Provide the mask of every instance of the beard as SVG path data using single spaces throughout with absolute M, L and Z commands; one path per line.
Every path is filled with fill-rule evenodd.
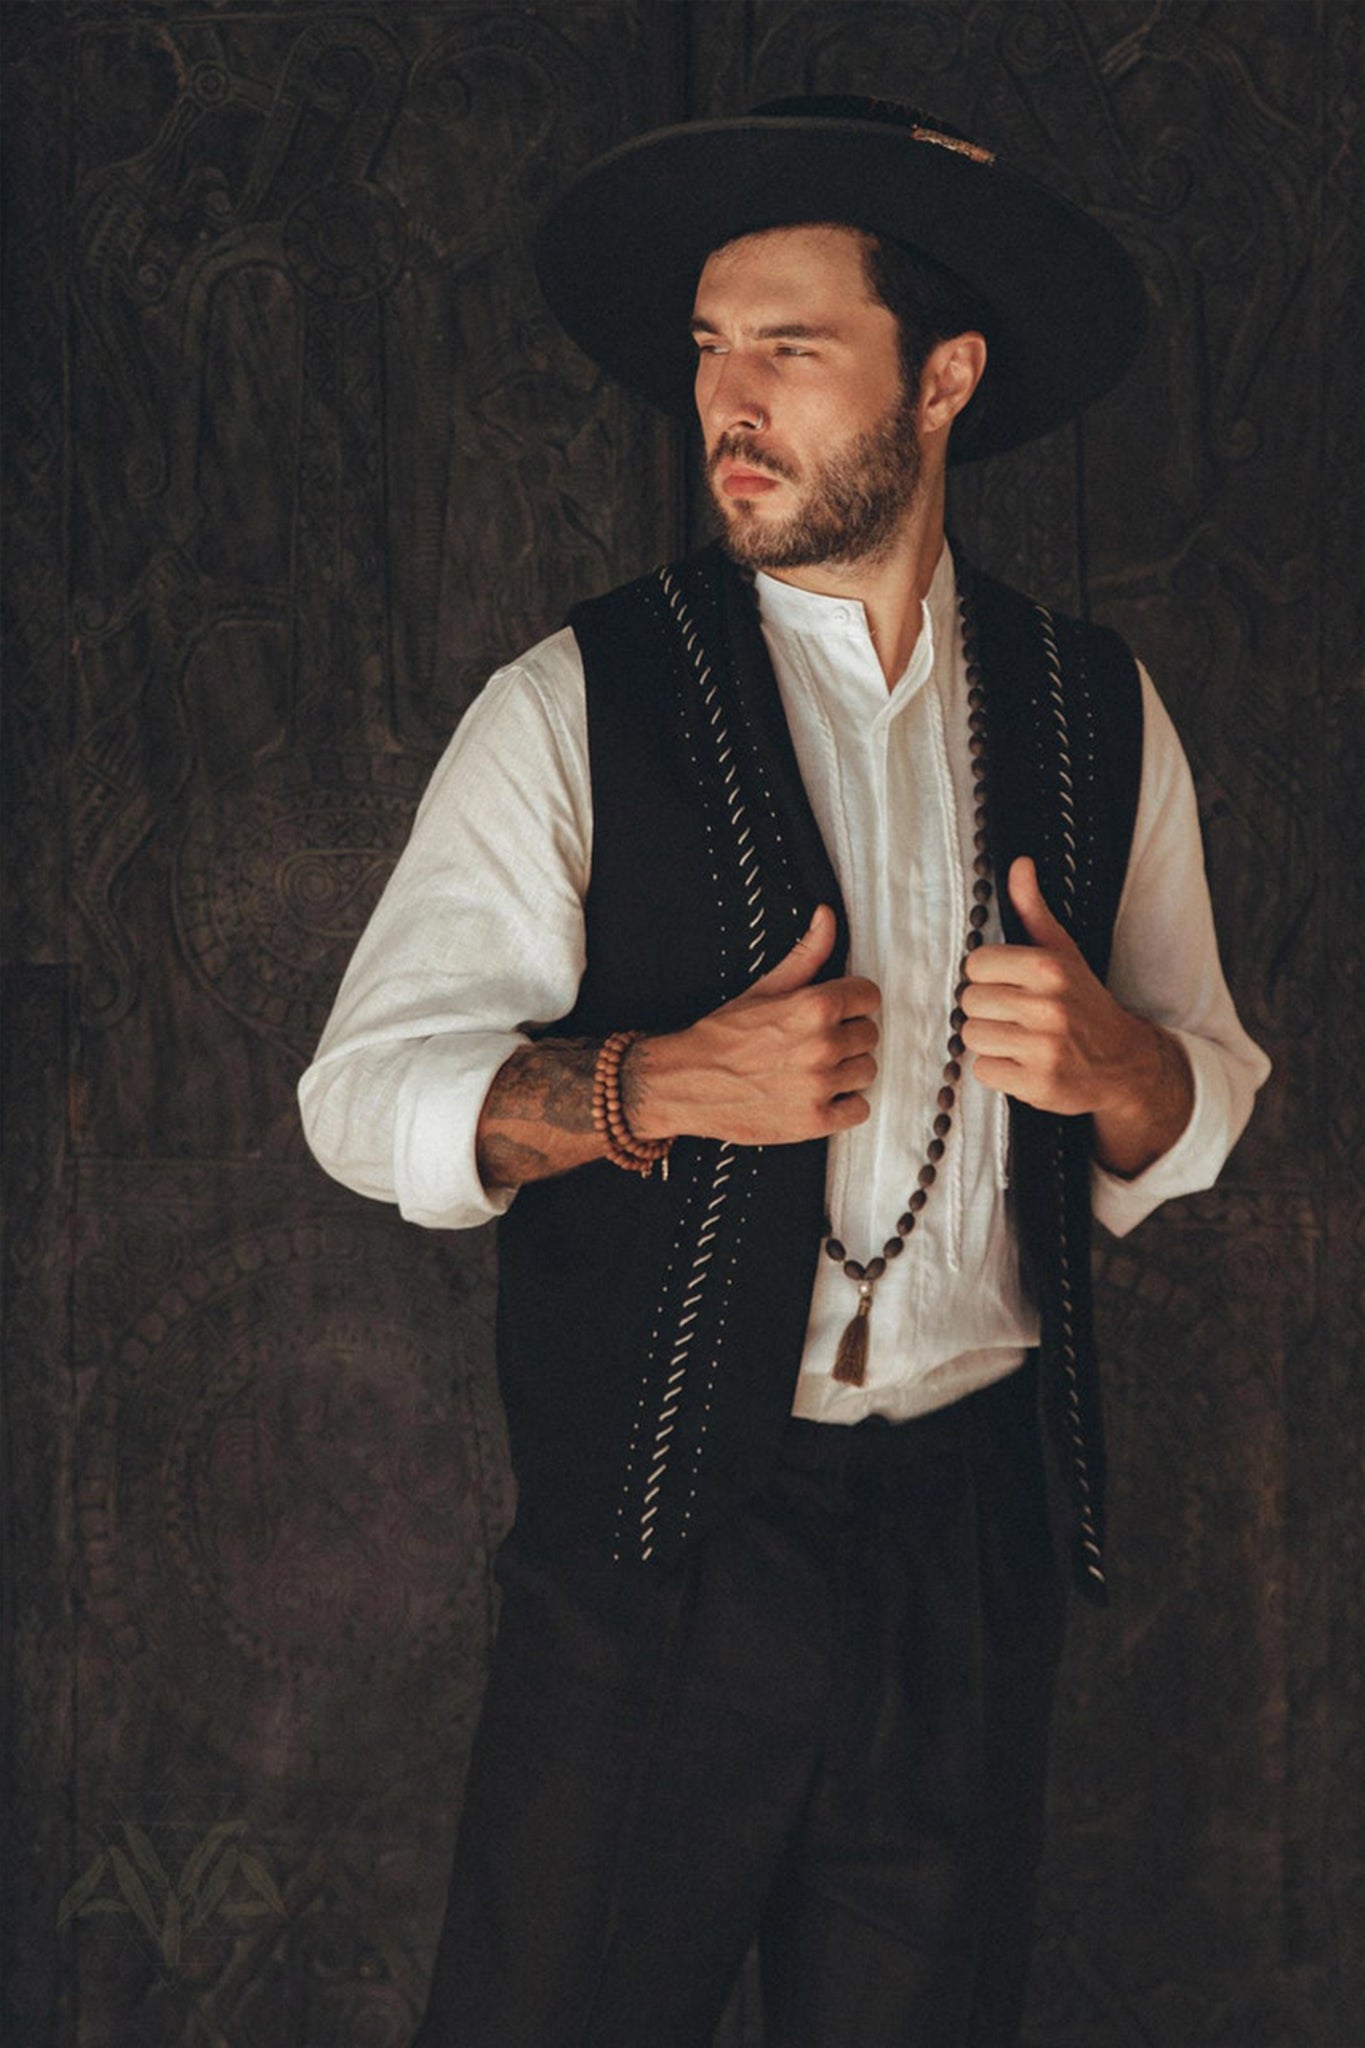
M 725 497 L 716 486 L 716 470 L 726 457 L 752 464 L 758 471 L 800 484 L 804 475 L 799 466 L 770 454 L 754 437 L 738 429 L 722 435 L 707 460 L 707 483 L 725 524 L 727 549 L 735 561 L 754 570 L 788 569 L 826 564 L 847 565 L 876 558 L 888 550 L 919 490 L 922 462 L 915 425 L 915 404 L 904 389 L 881 420 L 811 468 L 800 503 L 780 522 L 763 517 L 752 503 Z

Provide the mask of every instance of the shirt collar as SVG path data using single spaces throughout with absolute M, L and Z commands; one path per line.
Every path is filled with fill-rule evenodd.
M 759 571 L 754 580 L 764 627 L 829 643 L 852 642 L 871 649 L 871 637 L 863 604 L 855 599 L 813 592 Z M 950 646 L 956 586 L 951 552 L 945 540 L 922 609 L 922 629 L 909 662 L 892 695 L 917 690 L 932 672 L 937 650 Z

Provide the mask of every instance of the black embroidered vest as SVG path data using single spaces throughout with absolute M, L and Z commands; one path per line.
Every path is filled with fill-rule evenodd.
M 757 1147 L 680 1138 L 667 1179 L 629 1176 L 605 1162 L 522 1190 L 500 1226 L 499 1369 L 524 1520 L 551 1542 L 585 1540 L 629 1561 L 670 1559 L 762 1483 L 775 1459 L 799 1367 L 824 1208 L 825 1143 Z M 619 1028 L 676 1029 L 737 994 L 787 953 L 820 901 L 836 906 L 841 934 L 825 974 L 843 973 L 848 937 L 840 891 L 802 784 L 749 582 L 714 548 L 577 608 L 570 617 L 585 663 L 594 824 L 585 971 L 575 1008 L 550 1034 L 600 1036 Z M 1113 634 L 1059 617 L 960 565 L 959 584 L 971 582 L 990 735 L 988 821 L 995 876 L 1020 852 L 1034 855 L 1046 899 L 1103 977 L 1131 839 L 1141 759 L 1141 707 L 1134 661 Z M 1088 1269 L 1090 1121 L 1048 1116 L 1011 1104 L 1012 1196 L 1024 1270 L 1042 1315 L 1040 1402 L 1056 1525 L 1081 1585 L 1103 1597 L 1103 1454 Z M 1001 890 L 1006 937 L 1024 938 Z

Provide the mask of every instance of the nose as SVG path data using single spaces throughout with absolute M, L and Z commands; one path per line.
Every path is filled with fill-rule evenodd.
M 737 428 L 760 434 L 769 425 L 769 416 L 758 395 L 752 368 L 733 352 L 720 356 L 704 356 L 700 359 L 696 382 L 696 402 L 702 425 L 714 436 Z

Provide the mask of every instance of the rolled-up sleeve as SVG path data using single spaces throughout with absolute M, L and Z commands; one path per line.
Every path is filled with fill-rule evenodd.
M 1270 1071 L 1270 1062 L 1241 1026 L 1221 967 L 1204 865 L 1193 780 L 1172 723 L 1144 670 L 1142 677 L 1144 720 L 1143 773 L 1129 869 L 1115 927 L 1108 989 L 1126 1009 L 1172 1031 L 1185 1049 L 1194 1083 L 1194 1103 L 1186 1128 L 1173 1146 L 1140 1175 L 1125 1180 L 1095 1165 L 1091 1171 L 1094 1214 L 1114 1235 L 1124 1236 L 1163 1201 L 1211 1187 L 1250 1116 L 1255 1095 Z
M 404 1217 L 430 1227 L 467 1228 L 503 1213 L 512 1194 L 483 1188 L 474 1156 L 478 1117 L 494 1075 L 529 1034 L 564 1015 L 573 1007 L 584 966 L 583 905 L 591 864 L 591 814 L 581 662 L 573 635 L 565 630 L 494 676 L 463 720 L 431 779 L 405 849 L 352 957 L 313 1062 L 299 1084 L 300 1109 L 309 1147 L 328 1173 L 361 1194 L 396 1203 Z

